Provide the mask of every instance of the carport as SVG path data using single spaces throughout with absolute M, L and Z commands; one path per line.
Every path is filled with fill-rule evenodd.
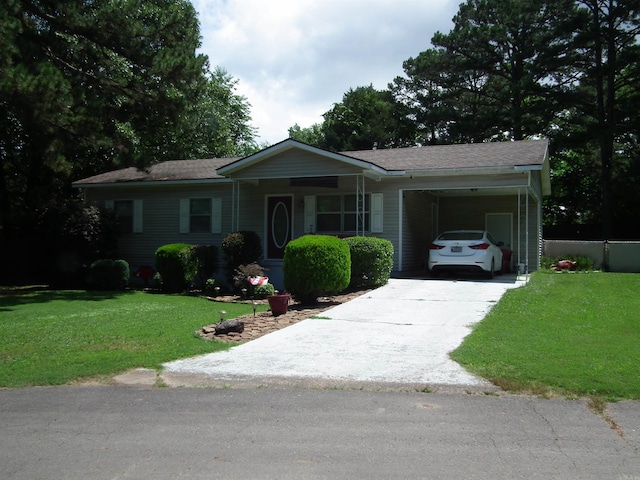
M 399 193 L 400 216 L 399 231 L 399 250 L 398 255 L 403 271 L 420 270 L 426 267 L 429 243 L 440 233 L 447 230 L 466 229 L 488 230 L 508 250 L 512 252 L 509 269 L 523 273 L 536 270 L 539 266 L 542 249 L 542 197 L 550 191 L 550 187 L 539 180 L 545 176 L 535 175 L 536 169 L 531 167 L 514 167 L 509 175 L 462 178 L 457 182 L 450 176 L 444 181 L 447 185 L 437 186 L 433 183 L 443 183 L 443 179 L 435 179 L 429 176 L 424 177 L 424 188 L 401 189 Z M 538 168 L 538 172 L 542 170 L 546 163 Z

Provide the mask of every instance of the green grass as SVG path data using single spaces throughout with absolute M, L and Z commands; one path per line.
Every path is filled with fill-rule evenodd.
M 201 327 L 220 320 L 219 310 L 225 310 L 227 319 L 252 312 L 252 305 L 213 303 L 200 297 L 154 294 L 139 292 L 31 291 L 26 293 L 0 296 L 0 387 L 20 387 L 32 385 L 55 385 L 68 383 L 76 379 L 106 376 L 137 367 L 160 368 L 161 363 L 185 357 L 226 349 L 230 345 L 220 342 L 203 340 L 194 332 Z
M 526 287 L 509 291 L 450 357 L 472 372 L 488 379 L 507 390 L 552 394 L 600 396 L 610 399 L 640 399 L 640 275 L 604 273 L 553 273 L 537 272 Z

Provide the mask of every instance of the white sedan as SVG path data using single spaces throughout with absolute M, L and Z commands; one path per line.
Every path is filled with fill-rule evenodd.
M 429 247 L 428 267 L 432 274 L 436 275 L 443 271 L 474 271 L 483 272 L 490 278 L 496 273 L 502 273 L 502 252 L 489 232 L 480 230 L 457 230 L 444 232 L 435 239 Z

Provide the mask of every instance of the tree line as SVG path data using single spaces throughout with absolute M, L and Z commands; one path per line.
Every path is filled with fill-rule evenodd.
M 200 32 L 196 11 L 188 0 L 5 0 L 0 7 L 0 250 L 1 274 L 13 274 L 21 262 L 30 263 L 32 271 L 60 245 L 107 238 L 113 219 L 81 204 L 70 187 L 72 180 L 123 167 L 147 168 L 152 163 L 173 159 L 242 156 L 259 150 L 246 99 L 235 92 L 237 81 L 222 68 L 209 66 L 209 58 L 199 52 Z M 550 225 L 599 225 L 600 237 L 640 236 L 640 201 L 637 186 L 640 175 L 638 135 L 640 104 L 639 52 L 640 0 L 468 0 L 459 6 L 451 32 L 434 34 L 429 48 L 403 63 L 404 75 L 392 80 L 384 91 L 365 86 L 351 89 L 325 113 L 323 122 L 308 128 L 290 127 L 290 137 L 336 151 L 437 144 L 517 140 L 544 136 L 551 139 L 552 195 L 545 203 L 545 222 Z M 105 250 L 114 242 L 102 241 Z
M 351 89 L 323 115 L 323 122 L 306 128 L 295 125 L 288 132 L 293 138 L 336 151 L 407 146 L 519 140 L 543 137 L 551 139 L 552 195 L 545 202 L 544 225 L 571 225 L 587 236 L 608 239 L 640 236 L 640 193 L 636 187 L 640 178 L 640 147 L 638 143 L 640 112 L 640 0 L 466 0 L 453 19 L 454 26 L 449 33 L 437 32 L 431 40 L 430 48 L 403 62 L 404 75 L 396 78 L 383 90 L 377 90 L 371 85 Z
M 107 171 L 132 166 L 144 169 L 153 163 L 171 159 L 241 156 L 257 150 L 255 130 L 250 125 L 249 102 L 235 92 L 237 81 L 222 68 L 210 66 L 208 58 L 196 50 L 200 47 L 200 31 L 196 12 L 188 0 L 81 0 L 67 1 L 37 0 L 4 0 L 0 9 L 0 247 L 3 273 L 13 276 L 29 263 L 35 269 L 45 267 L 38 264 L 55 255 L 56 245 L 101 236 L 106 230 L 108 221 L 76 200 L 70 186 L 71 181 Z M 11 265 L 18 258 L 23 267 Z

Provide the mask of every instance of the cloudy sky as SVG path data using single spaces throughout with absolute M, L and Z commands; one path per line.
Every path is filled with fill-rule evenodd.
M 211 67 L 220 66 L 239 81 L 237 92 L 247 98 L 252 107 L 251 116 L 261 142 L 274 143 L 288 138 L 288 129 L 296 123 L 305 128 L 322 121 L 321 115 L 342 99 L 343 94 L 350 88 L 372 84 L 376 89 L 382 89 L 397 76 L 403 73 L 402 62 L 429 48 L 432 35 L 437 31 L 448 32 L 452 27 L 452 19 L 461 0 L 192 0 L 201 24 L 202 51 L 209 56 Z

